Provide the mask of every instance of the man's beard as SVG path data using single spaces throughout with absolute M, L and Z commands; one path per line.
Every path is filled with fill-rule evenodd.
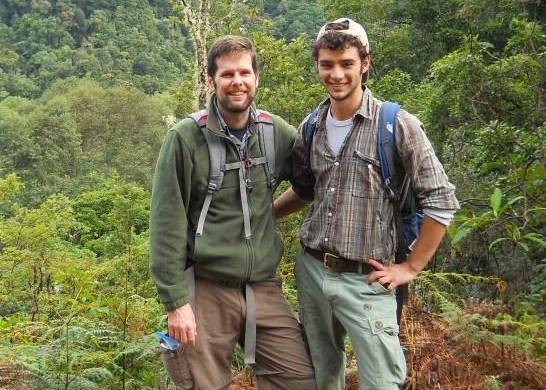
M 351 92 L 349 92 L 345 94 L 340 96 L 336 96 L 330 93 L 328 93 L 329 97 L 334 100 L 337 101 L 343 101 L 347 99 L 351 96 Z
M 254 95 L 247 91 L 247 99 L 242 102 L 234 103 L 230 101 L 229 96 L 221 97 L 217 94 L 216 96 L 217 98 L 218 106 L 224 111 L 235 113 L 240 113 L 245 111 L 249 108 L 253 101 Z
M 336 101 L 340 102 L 346 100 L 352 96 L 354 94 L 358 87 L 355 87 L 342 94 L 338 94 L 336 97 L 336 94 L 331 92 L 327 89 L 328 94 L 330 98 Z

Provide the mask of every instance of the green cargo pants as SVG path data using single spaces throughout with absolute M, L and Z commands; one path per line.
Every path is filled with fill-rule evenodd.
M 339 273 L 327 270 L 318 260 L 300 250 L 296 263 L 296 276 L 300 309 L 300 317 L 309 346 L 312 361 L 319 390 L 335 390 L 344 388 L 345 362 L 344 339 L 348 334 L 357 358 L 360 386 L 361 390 L 384 390 L 399 389 L 406 377 L 406 369 L 405 360 L 398 336 L 399 332 L 396 317 L 396 301 L 394 295 L 378 283 L 367 284 L 367 275 L 352 273 Z

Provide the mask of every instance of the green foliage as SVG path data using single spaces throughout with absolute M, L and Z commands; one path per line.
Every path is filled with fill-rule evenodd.
M 479 297 L 494 296 L 499 293 L 503 294 L 506 288 L 505 282 L 497 278 L 464 274 L 446 273 L 432 273 L 428 271 L 423 271 L 414 282 L 413 289 L 415 296 L 425 308 L 433 309 L 435 305 L 448 324 L 454 338 L 473 343 L 492 343 L 500 348 L 509 347 L 522 352 L 544 358 L 546 354 L 546 340 L 544 336 L 546 329 L 546 325 L 542 318 L 524 311 L 514 316 L 506 312 L 502 304 L 486 304 L 486 300 L 472 299 L 468 297 Z
M 24 184 L 19 180 L 15 174 L 10 174 L 3 178 L 0 179 L 0 203 L 6 202 L 10 200 L 19 194 L 24 188 Z
M 546 246 L 546 241 L 540 229 L 543 219 L 540 215 L 544 215 L 545 208 L 528 208 L 529 199 L 521 195 L 512 198 L 503 203 L 501 189 L 497 187 L 491 195 L 488 208 L 478 214 L 458 213 L 455 224 L 447 230 L 452 238 L 451 244 L 461 250 L 462 239 L 468 239 L 473 233 L 483 237 L 491 237 L 488 246 L 489 252 L 499 248 L 506 249 L 507 245 L 512 246 L 512 254 L 517 249 L 526 253 L 544 253 Z M 503 275 L 502 268 L 497 261 L 497 275 Z M 539 215 L 535 222 L 534 214 Z M 521 267 L 524 263 L 516 266 Z
M 131 85 L 151 94 L 165 89 L 183 79 L 189 56 L 186 39 L 171 19 L 173 15 L 171 2 L 150 2 L 142 0 L 130 0 L 121 2 L 99 2 L 83 3 L 59 1 L 47 2 L 33 2 L 30 6 L 20 7 L 10 3 L 2 7 L 6 12 L 0 12 L 0 30 L 3 38 L 0 42 L 1 59 L 0 64 L 0 97 L 17 96 L 36 98 L 56 80 L 74 76 L 91 78 L 100 82 L 105 86 L 122 85 Z
M 493 292 L 497 290 L 501 291 L 505 288 L 504 283 L 501 279 L 493 277 L 485 277 L 476 275 L 457 273 L 433 272 L 426 270 L 420 273 L 412 286 L 412 288 L 418 301 L 425 307 L 432 309 L 436 308 L 444 312 L 448 312 L 456 307 L 460 304 L 465 296 L 471 296 L 476 294 L 478 290 L 489 287 Z
M 321 86 L 317 80 L 312 61 L 310 47 L 303 35 L 287 44 L 284 40 L 277 40 L 266 35 L 257 33 L 252 36 L 257 48 L 258 57 L 262 65 L 262 69 L 257 100 L 258 105 L 281 116 L 295 127 L 320 102 L 324 94 Z
M 14 214 L 0 221 L 0 351 L 4 358 L 19 362 L 32 373 L 32 385 L 43 388 L 118 388 L 123 385 L 133 388 L 146 388 L 165 380 L 158 373 L 159 359 L 153 338 L 145 336 L 163 327 L 163 309 L 156 300 L 154 286 L 148 274 L 148 193 L 137 185 L 123 183 L 118 180 L 106 181 L 103 188 L 84 193 L 72 201 L 61 195 L 52 196 L 34 209 L 21 207 L 14 203 L 10 195 L 6 199 Z M 23 185 L 11 174 L 0 182 L 0 188 L 7 188 L 6 194 L 12 194 Z M 94 249 L 94 245 L 87 245 L 95 236 L 108 237 L 109 246 L 97 254 L 84 247 Z M 100 255 L 101 261 L 95 259 Z
M 166 119 L 172 114 L 175 103 L 168 94 L 149 96 L 134 88 L 124 87 L 105 89 L 93 81 L 71 79 L 57 82 L 34 103 L 20 98 L 11 97 L 0 102 L 0 125 L 5 131 L 0 132 L 0 171 L 14 172 L 22 178 L 27 185 L 24 203 L 36 204 L 45 196 L 58 192 L 73 195 L 97 184 L 97 174 L 112 175 L 115 171 L 122 177 L 150 188 L 153 168 L 163 136 L 167 128 Z
M 498 378 L 494 376 L 487 376 L 486 379 L 486 389 L 489 390 L 502 390 L 502 384 Z
M 317 33 L 324 21 L 320 11 L 316 5 L 316 0 L 311 0 L 297 1 L 293 0 L 275 1 L 267 0 L 263 2 L 264 4 L 264 13 L 273 19 L 274 36 L 281 37 L 289 41 L 303 34 L 313 36 Z
M 105 255 L 109 257 L 117 255 L 124 252 L 127 241 L 129 241 L 128 230 L 132 230 L 137 235 L 148 229 L 149 194 L 139 187 L 133 184 L 124 184 L 115 178 L 104 182 L 100 188 L 82 193 L 73 200 L 73 205 L 79 225 L 79 230 L 75 233 L 74 238 L 78 243 L 90 249 L 99 256 Z

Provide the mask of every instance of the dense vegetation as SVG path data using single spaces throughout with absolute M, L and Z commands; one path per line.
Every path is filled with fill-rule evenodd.
M 166 0 L 36 1 L 7 0 L 0 3 L 0 353 L 0 365 L 18 363 L 32 385 L 46 389 L 149 388 L 167 384 L 151 333 L 164 327 L 164 314 L 148 272 L 148 202 L 155 159 L 167 127 L 194 108 L 192 37 L 172 3 Z M 459 337 L 513 349 L 517 353 L 546 364 L 546 313 L 545 168 L 546 111 L 543 92 L 546 85 L 545 30 L 546 6 L 539 0 L 356 1 L 267 0 L 239 2 L 215 1 L 210 11 L 213 24 L 212 37 L 231 32 L 251 36 L 257 46 L 262 68 L 258 103 L 296 125 L 324 97 L 315 73 L 310 52 L 311 39 L 323 21 L 349 15 L 365 25 L 374 55 L 370 88 L 380 98 L 399 101 L 422 120 L 463 204 L 440 251 L 412 288 L 422 308 L 439 313 Z M 296 305 L 292 265 L 301 213 L 280 223 L 287 250 L 279 272 L 285 280 L 284 289 L 289 301 Z M 496 309 L 478 312 L 468 308 L 482 301 Z M 501 386 L 500 379 L 492 378 L 490 386 Z

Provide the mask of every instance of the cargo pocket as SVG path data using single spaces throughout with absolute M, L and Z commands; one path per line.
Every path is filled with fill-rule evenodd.
M 175 385 L 179 386 L 186 390 L 190 390 L 194 388 L 193 378 L 183 349 L 177 352 L 166 351 L 162 350 L 161 355 L 166 371 L 168 375 Z
M 399 326 L 397 325 L 395 317 L 390 316 L 387 318 L 375 318 L 369 319 L 369 324 L 371 332 L 375 339 L 374 346 L 374 357 L 379 362 L 383 362 L 383 364 L 377 364 L 378 371 L 377 378 L 380 383 L 392 383 L 401 384 L 405 381 L 406 375 L 406 366 L 404 354 L 399 339 Z

